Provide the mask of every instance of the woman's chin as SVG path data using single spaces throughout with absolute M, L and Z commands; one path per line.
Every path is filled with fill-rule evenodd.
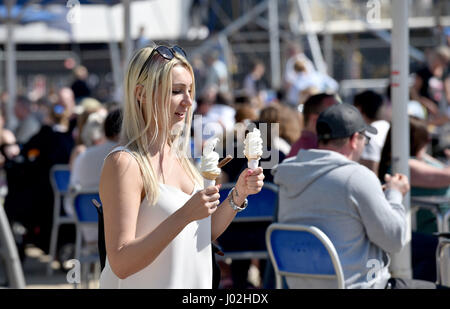
M 176 135 L 180 133 L 185 127 L 185 122 L 183 121 L 177 121 L 173 123 L 171 130 L 171 135 Z

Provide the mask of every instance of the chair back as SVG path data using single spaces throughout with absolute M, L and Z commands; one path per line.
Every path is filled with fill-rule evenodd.
M 98 224 L 98 213 L 96 209 L 92 205 L 92 200 L 94 199 L 100 201 L 98 190 L 97 188 L 93 189 L 83 189 L 77 190 L 71 194 L 72 203 L 76 217 L 77 223 L 84 224 Z
M 51 263 L 55 258 L 57 254 L 59 231 L 59 227 L 63 224 L 72 224 L 76 222 L 72 216 L 67 214 L 66 209 L 63 207 L 65 203 L 65 198 L 69 193 L 70 175 L 71 177 L 70 166 L 67 164 L 58 164 L 52 166 L 49 173 L 50 182 L 54 196 L 53 212 L 53 216 L 50 239 L 49 253 L 50 259 L 47 265 L 47 275 L 49 276 L 53 273 L 53 269 Z
M 248 196 L 248 207 L 243 211 L 237 213 L 235 218 L 233 222 L 265 221 L 273 221 L 278 201 L 278 188 L 275 184 L 269 183 L 265 183 L 261 191 L 257 194 L 252 195 Z M 228 194 L 231 189 L 235 184 L 233 183 L 227 183 L 223 184 L 220 190 L 220 201 L 221 203 L 227 198 Z
M 276 212 L 278 200 L 278 187 L 271 183 L 265 183 L 261 191 L 257 194 L 248 196 L 248 206 L 244 211 L 238 212 L 235 218 L 230 225 L 218 239 L 218 243 L 225 255 L 219 259 L 227 258 L 238 259 L 250 259 L 254 258 L 265 259 L 268 257 L 265 239 L 265 232 L 267 228 L 274 220 Z M 227 197 L 229 192 L 234 185 L 233 183 L 227 183 L 222 185 L 220 192 L 220 201 L 223 202 Z M 226 205 L 223 207 L 230 207 Z
M 104 269 L 106 261 L 106 247 L 104 229 L 104 225 L 103 208 L 100 202 L 99 201 L 101 200 L 94 199 L 93 198 L 92 203 L 95 207 L 97 211 L 98 217 L 98 247 L 99 257 L 100 261 L 101 271 Z
M 54 192 L 60 194 L 66 194 L 68 191 L 70 179 L 70 168 L 68 164 L 58 164 L 53 166 L 52 166 L 50 170 L 50 181 Z
M 276 223 L 270 225 L 266 233 L 266 242 L 270 258 L 275 270 L 277 284 L 277 288 L 281 288 L 283 277 L 309 278 L 335 280 L 339 289 L 345 287 L 342 267 L 337 252 L 329 238 L 319 229 L 313 226 L 285 224 Z

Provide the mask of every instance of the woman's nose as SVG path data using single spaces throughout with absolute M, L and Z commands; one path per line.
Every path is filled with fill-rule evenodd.
M 191 97 L 189 93 L 187 93 L 184 97 L 183 101 L 181 102 L 185 105 L 188 106 L 192 106 L 193 102 Z

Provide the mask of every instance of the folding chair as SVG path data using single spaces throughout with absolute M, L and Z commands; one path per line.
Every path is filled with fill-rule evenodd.
M 436 233 L 439 238 L 439 242 L 436 251 L 436 268 L 437 274 L 436 279 L 436 283 L 442 285 L 449 286 L 449 278 L 446 277 L 446 270 L 445 266 L 446 266 L 445 260 L 446 258 L 445 253 L 446 249 L 450 248 L 450 232 L 445 232 L 447 233 Z M 448 259 L 447 257 L 447 261 L 448 263 Z
M 88 284 L 88 267 L 94 263 L 96 271 L 96 277 L 99 264 L 99 258 L 97 244 L 96 246 L 88 247 L 84 239 L 82 231 L 83 227 L 98 227 L 98 213 L 93 204 L 92 200 L 100 201 L 98 190 L 98 188 L 94 188 L 92 189 L 74 189 L 69 195 L 70 204 L 73 208 L 75 216 L 76 235 L 75 248 L 75 259 L 80 262 L 81 268 L 82 278 L 84 278 L 87 286 Z
M 104 222 L 103 207 L 99 201 L 100 200 L 94 199 L 93 198 L 92 202 L 95 207 L 97 211 L 98 219 L 98 250 L 100 262 L 101 271 L 104 269 L 106 261 L 106 243 L 104 231 Z
M 59 230 L 60 225 L 65 224 L 75 224 L 75 220 L 73 217 L 65 215 L 61 215 L 61 211 L 64 201 L 65 197 L 68 193 L 68 190 L 70 178 L 70 169 L 69 165 L 63 164 L 57 164 L 52 167 L 50 171 L 50 180 L 54 195 L 53 219 L 50 242 L 50 247 L 49 252 L 50 260 L 47 266 L 47 275 L 51 275 L 53 273 L 53 269 L 51 265 L 55 259 L 56 255 L 57 246 Z
M 448 249 L 450 248 L 450 230 L 449 226 L 450 214 L 450 209 L 443 216 L 443 232 L 436 234 L 439 238 L 439 242 L 436 251 L 436 268 L 437 274 L 436 279 L 436 283 L 441 285 L 450 286 L 450 274 L 449 266 L 450 262 Z
M 271 183 L 265 183 L 261 191 L 257 194 L 248 196 L 248 207 L 243 211 L 238 213 L 226 231 L 219 237 L 218 242 L 225 255 L 218 260 L 227 258 L 236 259 L 250 259 L 254 258 L 261 259 L 266 259 L 268 256 L 265 241 L 265 233 L 266 229 L 274 220 L 278 199 L 278 187 Z M 227 183 L 222 185 L 220 192 L 220 202 L 223 202 L 227 197 L 229 192 L 234 185 L 233 183 Z
M 450 285 L 450 262 L 449 253 L 450 241 L 449 234 L 450 230 L 449 226 L 450 214 L 450 210 L 443 214 L 440 212 L 440 205 L 445 204 L 450 204 L 450 197 L 446 196 L 413 196 L 411 198 L 412 222 L 415 222 L 417 211 L 422 209 L 430 211 L 436 217 L 437 230 L 437 234 L 439 241 L 436 251 L 436 258 L 437 284 Z M 415 226 L 413 224 L 413 230 L 415 230 Z M 442 235 L 448 235 L 446 237 Z
M 450 204 L 450 197 L 444 196 L 411 196 L 411 204 L 412 220 L 414 224 L 412 229 L 415 229 L 415 225 L 416 215 L 417 211 L 422 210 L 427 210 L 431 212 L 436 218 L 437 230 L 438 233 L 445 232 L 448 228 L 448 219 L 450 218 L 445 219 L 443 214 L 441 214 L 440 209 L 441 204 Z
M 270 258 L 275 270 L 276 278 L 276 288 L 281 289 L 283 284 L 282 281 L 284 277 L 306 278 L 335 280 L 339 289 L 345 288 L 344 276 L 341 264 L 337 253 L 332 243 L 329 239 L 321 230 L 316 227 L 312 226 L 285 224 L 274 223 L 270 225 L 266 233 L 266 242 Z
M 8 285 L 11 288 L 18 289 L 22 289 L 26 287 L 26 284 L 21 262 L 19 256 L 13 234 L 8 220 L 2 204 L 0 204 L 0 267 L 3 261 L 4 266 L 5 266 Z

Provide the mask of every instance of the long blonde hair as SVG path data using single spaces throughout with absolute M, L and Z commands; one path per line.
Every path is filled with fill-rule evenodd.
M 178 65 L 182 65 L 190 72 L 192 79 L 191 100 L 195 98 L 195 85 L 194 74 L 191 66 L 185 58 L 177 54 L 172 60 L 167 60 L 155 54 L 149 63 L 143 67 L 153 50 L 153 47 L 145 47 L 136 52 L 129 63 L 124 82 L 125 103 L 121 137 L 122 142 L 133 154 L 137 161 L 141 171 L 146 197 L 152 206 L 157 202 L 159 195 L 159 186 L 158 176 L 151 164 L 149 151 L 150 147 L 157 148 L 162 154 L 166 140 L 180 160 L 182 166 L 194 182 L 201 183 L 201 176 L 190 160 L 190 132 L 193 111 L 190 105 L 188 109 L 184 125 L 184 129 L 177 132 L 171 132 L 170 100 L 172 92 L 172 68 Z M 140 94 L 135 90 L 141 86 Z M 145 95 L 145 104 L 141 104 Z

